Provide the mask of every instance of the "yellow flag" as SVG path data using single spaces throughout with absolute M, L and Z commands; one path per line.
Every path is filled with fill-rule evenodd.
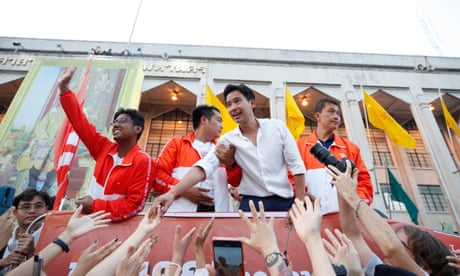
M 398 124 L 386 110 L 372 97 L 365 91 L 363 90 L 365 106 L 366 106 L 367 113 L 370 123 L 375 127 L 384 130 L 392 141 L 396 144 L 403 147 L 411 149 L 416 149 L 416 142 L 414 138 L 402 127 Z
M 212 91 L 208 84 L 206 84 L 205 102 L 207 105 L 211 105 L 217 107 L 219 110 L 221 114 L 223 121 L 223 128 L 221 134 L 222 135 L 227 132 L 236 128 L 237 124 L 233 119 L 228 112 L 226 108 L 222 103 Z
M 296 140 L 300 137 L 305 127 L 305 118 L 296 103 L 295 99 L 291 94 L 287 85 L 286 84 L 285 95 L 285 104 L 286 120 L 286 124 L 291 133 Z
M 441 97 L 441 102 L 442 108 L 446 123 L 447 127 L 451 128 L 456 134 L 459 138 L 460 136 L 460 129 L 457 124 L 453 117 L 449 112 L 442 98 Z

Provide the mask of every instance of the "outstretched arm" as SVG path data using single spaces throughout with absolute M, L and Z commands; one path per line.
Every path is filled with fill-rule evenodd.
M 175 234 L 172 249 L 172 256 L 170 264 L 166 267 L 165 274 L 170 275 L 174 274 L 176 271 L 182 267 L 185 253 L 191 241 L 195 228 L 193 228 L 186 234 L 181 239 L 181 226 L 177 225 L 175 230 Z
M 91 270 L 89 272 L 87 275 L 113 275 L 116 271 L 117 266 L 124 256 L 128 253 L 128 249 L 131 247 L 137 248 L 148 235 L 157 227 L 160 222 L 160 210 L 152 207 L 145 213 L 144 217 L 139 224 L 135 231 L 128 237 L 126 241 L 111 254 L 107 257 Z
M 97 240 L 91 244 L 88 248 L 83 251 L 80 256 L 76 268 L 72 271 L 72 276 L 83 276 L 96 265 L 106 257 L 112 253 L 121 243 L 117 239 L 113 239 L 106 244 L 95 250 L 95 247 L 98 245 Z
M 317 275 L 335 275 L 330 262 L 329 261 L 327 253 L 322 242 L 320 233 L 322 216 L 320 210 L 320 199 L 316 198 L 313 205 L 309 197 L 305 197 L 305 202 L 296 198 L 295 203 L 289 211 L 289 216 L 292 221 L 299 238 L 304 242 L 311 260 L 313 273 Z
M 340 193 L 338 193 L 339 213 L 340 218 L 340 222 L 343 232 L 351 241 L 354 245 L 358 253 L 362 267 L 365 267 L 371 259 L 373 253 L 367 244 L 363 237 L 360 229 L 359 222 L 354 213 L 354 209 L 347 203 Z M 354 169 L 352 177 L 353 181 L 352 183 L 353 185 L 352 189 L 356 190 L 357 180 L 359 173 L 358 169 Z M 347 166 L 345 174 L 350 176 L 351 167 Z M 364 202 L 360 203 L 364 205 Z
M 134 275 L 138 275 L 144 267 L 143 263 L 144 263 L 145 259 L 149 254 L 157 238 L 151 237 L 145 240 L 137 249 L 133 246 L 130 246 L 126 255 L 120 262 L 117 267 L 115 275 L 117 276 Z
M 337 187 L 337 191 L 347 202 L 373 239 L 377 244 L 391 265 L 406 269 L 418 275 L 424 275 L 421 269 L 409 254 L 389 224 L 379 215 L 373 210 L 358 196 L 354 187 L 353 179 L 348 175 L 341 172 L 333 166 L 329 165 L 328 173 L 333 177 L 331 183 Z M 349 168 L 350 164 L 347 160 L 347 165 Z
M 250 238 L 242 237 L 240 239 L 249 246 L 261 254 L 264 258 L 270 275 L 276 275 L 278 276 L 291 274 L 291 269 L 286 260 L 284 254 L 282 254 L 279 248 L 274 230 L 274 218 L 272 217 L 267 220 L 265 216 L 263 203 L 259 201 L 259 213 L 258 215 L 253 201 L 251 199 L 249 205 L 252 215 L 252 221 L 247 218 L 244 212 L 240 210 L 239 211 L 240 216 L 250 231 Z
M 152 207 L 160 207 L 162 212 L 165 213 L 172 203 L 176 196 L 180 196 L 183 192 L 192 187 L 197 183 L 205 179 L 205 173 L 201 167 L 193 166 L 185 175 L 176 186 L 175 186 L 168 192 L 155 198 Z
M 81 207 L 79 207 L 71 217 L 64 232 L 57 237 L 68 246 L 79 237 L 84 235 L 96 229 L 108 226 L 110 219 L 105 219 L 110 213 L 98 212 L 80 217 Z M 54 242 L 47 246 L 39 253 L 43 258 L 43 267 L 45 267 L 64 250 Z M 32 275 L 34 262 L 34 258 L 31 258 L 12 271 L 7 274 L 11 276 Z

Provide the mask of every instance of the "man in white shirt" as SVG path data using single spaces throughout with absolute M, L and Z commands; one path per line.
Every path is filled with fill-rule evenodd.
M 294 192 L 288 178 L 286 166 L 294 176 L 295 186 L 295 197 L 304 200 L 304 181 L 305 167 L 299 153 L 294 139 L 283 122 L 275 119 L 257 119 L 253 110 L 256 106 L 255 95 L 249 87 L 242 85 L 228 85 L 224 90 L 224 96 L 228 111 L 234 120 L 239 124 L 237 128 L 223 135 L 219 141 L 219 147 L 230 146 L 235 149 L 234 157 L 231 161 L 221 159 L 216 155 L 214 150 L 203 159 L 197 162 L 175 187 L 167 193 L 156 198 L 153 205 L 163 205 L 163 211 L 167 210 L 174 198 L 215 171 L 223 162 L 228 166 L 238 165 L 242 171 L 242 178 L 238 189 L 242 197 L 240 209 L 244 211 L 249 211 L 249 200 L 262 201 L 266 211 L 287 211 L 292 205 L 294 201 Z

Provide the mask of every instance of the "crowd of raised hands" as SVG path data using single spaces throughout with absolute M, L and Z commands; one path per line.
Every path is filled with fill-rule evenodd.
M 351 174 L 350 169 L 343 173 L 330 166 L 329 171 L 333 179 L 332 184 L 336 185 L 339 195 L 341 229 L 325 229 L 322 236 L 320 205 L 320 198 L 312 200 L 307 196 L 303 202 L 297 199 L 288 213 L 289 219 L 300 239 L 306 247 L 311 264 L 313 273 L 317 275 L 338 275 L 345 270 L 347 275 L 386 275 L 378 272 L 389 267 L 378 267 L 384 265 L 406 271 L 410 275 L 456 275 L 456 269 L 460 269 L 460 250 L 443 252 L 442 268 L 429 260 L 421 260 L 407 249 L 408 245 L 403 243 L 390 225 L 356 195 L 356 171 Z M 144 269 L 143 265 L 152 248 L 159 238 L 154 231 L 160 223 L 162 215 L 162 207 L 154 205 L 147 211 L 135 230 L 124 242 L 114 239 L 99 247 L 96 241 L 83 251 L 73 272 L 72 276 L 89 275 L 137 275 Z M 292 265 L 279 248 L 274 226 L 274 217 L 268 217 L 261 202 L 257 202 L 258 212 L 254 203 L 250 201 L 251 217 L 239 210 L 239 215 L 249 231 L 249 237 L 236 237 L 264 257 L 268 275 L 291 275 Z M 181 225 L 176 226 L 172 248 L 171 260 L 164 270 L 157 269 L 151 273 L 158 275 L 180 275 L 186 250 L 194 239 L 196 266 L 195 274 L 200 276 L 209 275 L 216 275 L 216 271 L 205 258 L 204 246 L 215 219 L 211 218 L 206 225 L 200 225 L 183 234 Z M 80 206 L 71 217 L 65 229 L 57 238 L 67 246 L 80 237 L 94 230 L 109 226 L 108 213 L 102 211 L 82 216 Z M 63 246 L 53 242 L 39 252 L 43 259 L 43 269 L 64 250 Z M 359 220 L 383 253 L 386 265 L 375 254 L 362 238 Z M 33 257 L 6 274 L 8 275 L 33 275 Z M 0 216 L 0 229 L 2 233 L 11 233 L 13 225 L 11 210 Z M 0 245 L 4 247 L 8 240 L 2 235 Z M 428 248 L 434 252 L 439 248 Z
M 133 233 L 124 242 L 114 239 L 98 247 L 97 241 L 93 242 L 81 254 L 72 274 L 73 276 L 88 275 L 138 275 L 143 269 L 144 262 L 159 237 L 154 234 L 154 230 L 160 223 L 162 214 L 159 207 L 152 207 L 144 216 Z M 272 254 L 274 258 L 267 266 L 270 275 L 290 275 L 291 266 L 279 249 L 274 228 L 274 218 L 266 218 L 262 202 L 258 204 L 259 213 L 256 209 L 254 203 L 250 202 L 252 218 L 248 218 L 247 214 L 240 211 L 240 215 L 244 223 L 249 229 L 250 237 L 239 237 L 242 241 L 265 257 Z M 313 203 L 306 197 L 306 204 L 297 200 L 289 215 L 297 232 L 306 245 L 312 258 L 313 269 L 321 274 L 333 272 L 322 244 L 320 234 L 321 216 L 319 210 L 319 198 Z M 204 252 L 204 246 L 215 219 L 211 218 L 206 225 L 199 225 L 197 230 L 193 228 L 183 235 L 181 225 L 176 226 L 172 249 L 171 261 L 163 271 L 164 275 L 180 275 L 186 251 L 195 233 L 194 245 L 196 260 L 196 275 L 216 275 L 215 269 L 209 264 L 211 260 L 206 260 Z M 70 218 L 65 230 L 57 237 L 67 246 L 80 237 L 94 230 L 109 226 L 110 221 L 109 214 L 102 211 L 81 216 L 81 207 L 79 207 Z M 44 269 L 63 251 L 63 247 L 53 242 L 37 253 L 42 256 Z M 35 261 L 31 258 L 6 274 L 8 275 L 32 275 Z M 7 232 L 12 232 L 11 217 L 7 214 L 0 217 L 2 229 Z M 162 270 L 158 269 L 154 273 L 159 276 Z M 5 240 L 1 240 L 2 244 L 6 244 Z

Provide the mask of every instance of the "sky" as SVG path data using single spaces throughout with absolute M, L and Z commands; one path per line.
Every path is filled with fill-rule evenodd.
M 319 1 L 301 0 L 234 0 L 230 1 L 210 0 L 81 0 L 77 1 L 55 0 L 1 0 L 0 5 L 0 36 L 56 39 L 144 43 L 180 44 L 323 51 L 460 57 L 460 0 L 388 0 L 384 1 L 366 0 L 323 0 Z

